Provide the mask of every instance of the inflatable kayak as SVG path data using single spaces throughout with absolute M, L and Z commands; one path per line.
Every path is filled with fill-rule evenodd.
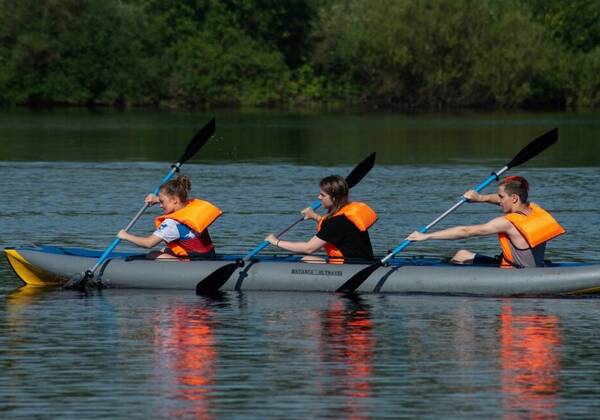
M 516 269 L 503 269 L 491 267 L 451 265 L 432 258 L 393 258 L 390 265 L 378 268 L 359 288 L 357 292 L 380 293 L 415 293 L 493 296 L 524 296 L 589 294 L 600 293 L 600 263 L 560 263 L 542 268 Z M 241 290 L 329 292 L 334 291 L 348 279 L 369 264 L 310 264 L 300 262 L 298 257 L 289 255 L 279 256 L 261 256 L 237 269 L 220 290 L 226 291 Z M 227 255 L 213 261 L 174 261 L 141 259 L 134 254 L 121 252 L 112 254 L 96 273 L 96 280 L 100 280 L 105 287 L 116 288 L 180 289 L 194 291 L 198 282 L 225 264 L 230 264 L 241 256 Z M 5 253 L 11 266 L 19 278 L 29 285 L 40 286 L 60 286 L 73 276 L 81 273 L 93 265 L 102 251 L 50 246 L 5 248 Z

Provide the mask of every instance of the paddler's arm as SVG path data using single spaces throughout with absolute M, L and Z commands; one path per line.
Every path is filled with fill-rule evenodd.
M 410 241 L 424 241 L 429 239 L 450 240 L 464 239 L 474 236 L 482 236 L 506 232 L 510 229 L 511 224 L 505 217 L 498 217 L 484 224 L 465 226 L 458 226 L 435 232 L 427 233 L 421 233 L 416 231 L 409 235 L 406 239 Z
M 304 221 L 305 220 L 311 219 L 317 222 L 319 222 L 323 216 L 315 212 L 311 207 L 307 207 L 301 211 L 301 213 L 304 217 Z
M 306 242 L 286 241 L 278 239 L 274 234 L 270 234 L 264 239 L 273 245 L 277 246 L 280 248 L 296 253 L 311 254 L 315 252 L 324 246 L 326 242 L 314 235 L 310 240 Z
M 469 201 L 473 203 L 477 202 L 494 204 L 499 205 L 500 201 L 499 197 L 497 193 L 489 194 L 480 194 L 473 190 L 469 190 L 462 195 Z
M 160 243 L 162 240 L 161 238 L 153 234 L 149 235 L 148 237 L 144 237 L 133 235 L 129 233 L 124 230 L 120 230 L 118 234 L 119 238 L 133 243 L 136 245 L 146 248 L 152 248 Z

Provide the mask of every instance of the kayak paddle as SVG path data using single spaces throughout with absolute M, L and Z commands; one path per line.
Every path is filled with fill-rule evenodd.
M 175 173 L 179 171 L 181 166 L 190 158 L 208 141 L 215 131 L 215 119 L 213 118 L 195 135 L 187 146 L 184 152 L 178 161 L 171 165 L 171 170 L 163 179 L 153 193 L 154 195 L 158 195 L 161 186 L 172 178 Z M 87 282 L 93 279 L 95 271 L 105 262 L 110 254 L 116 247 L 119 243 L 121 239 L 117 237 L 98 259 L 93 267 L 85 271 L 85 273 L 81 273 L 74 276 L 65 284 L 64 288 L 83 288 Z M 149 206 L 149 203 L 145 203 L 135 216 L 123 230 L 129 231 Z
M 533 158 L 553 144 L 558 140 L 558 129 L 556 128 L 549 131 L 532 141 L 526 146 L 507 164 L 502 169 L 497 172 L 493 172 L 489 178 L 474 189 L 479 192 L 495 180 L 498 180 L 501 174 L 512 168 L 522 164 Z M 411 241 L 405 239 L 400 245 L 393 250 L 383 259 L 359 271 L 337 289 L 336 292 L 348 293 L 352 293 L 360 287 L 375 270 L 386 264 L 386 262 L 398 253 L 410 245 Z M 431 228 L 468 200 L 464 196 L 457 203 L 436 219 L 426 226 L 421 228 L 418 232 L 425 233 Z
M 250 260 L 270 244 L 265 239 L 253 250 L 241 259 L 233 263 L 225 265 L 219 268 L 198 283 L 196 287 L 196 294 L 201 295 L 212 294 L 219 290 L 227 281 L 236 269 L 244 266 L 245 262 Z M 372 153 L 355 167 L 349 175 L 345 179 L 350 189 L 360 182 L 367 173 L 373 168 L 375 161 L 376 153 Z M 304 220 L 304 216 L 301 216 L 291 224 L 275 235 L 279 238 L 300 222 Z M 317 200 L 310 206 L 314 210 L 318 209 L 321 205 L 321 201 Z

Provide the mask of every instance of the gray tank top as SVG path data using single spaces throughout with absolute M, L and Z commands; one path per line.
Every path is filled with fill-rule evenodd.
M 511 251 L 512 257 L 512 261 L 516 266 L 520 268 L 535 267 L 544 267 L 544 258 L 546 246 L 546 241 L 540 244 L 533 248 L 520 249 L 515 247 L 509 239 L 509 247 Z

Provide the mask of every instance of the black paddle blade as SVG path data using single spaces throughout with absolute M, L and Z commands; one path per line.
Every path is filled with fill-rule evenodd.
M 236 263 L 228 264 L 221 267 L 216 270 L 208 276 L 199 282 L 196 287 L 196 295 L 210 295 L 216 293 L 229 279 L 233 273 L 240 265 L 237 261 Z
M 558 139 L 558 128 L 554 128 L 531 142 L 526 146 L 515 156 L 511 162 L 506 165 L 509 169 L 510 168 L 520 165 L 525 162 L 536 156 L 556 142 Z
M 358 272 L 354 275 L 335 291 L 338 293 L 345 293 L 350 294 L 355 292 L 367 279 L 372 273 L 382 266 L 382 264 L 380 261 L 365 268 Z
M 190 142 L 181 157 L 178 161 L 179 164 L 183 164 L 197 152 L 210 138 L 214 134 L 215 130 L 215 118 L 213 118 L 198 132 Z
M 83 289 L 89 280 L 93 280 L 93 274 L 89 269 L 84 273 L 79 273 L 71 277 L 63 287 L 65 289 Z
M 375 162 L 376 154 L 375 152 L 371 154 L 355 167 L 349 175 L 345 179 L 350 189 L 360 182 L 365 175 L 373 168 Z

